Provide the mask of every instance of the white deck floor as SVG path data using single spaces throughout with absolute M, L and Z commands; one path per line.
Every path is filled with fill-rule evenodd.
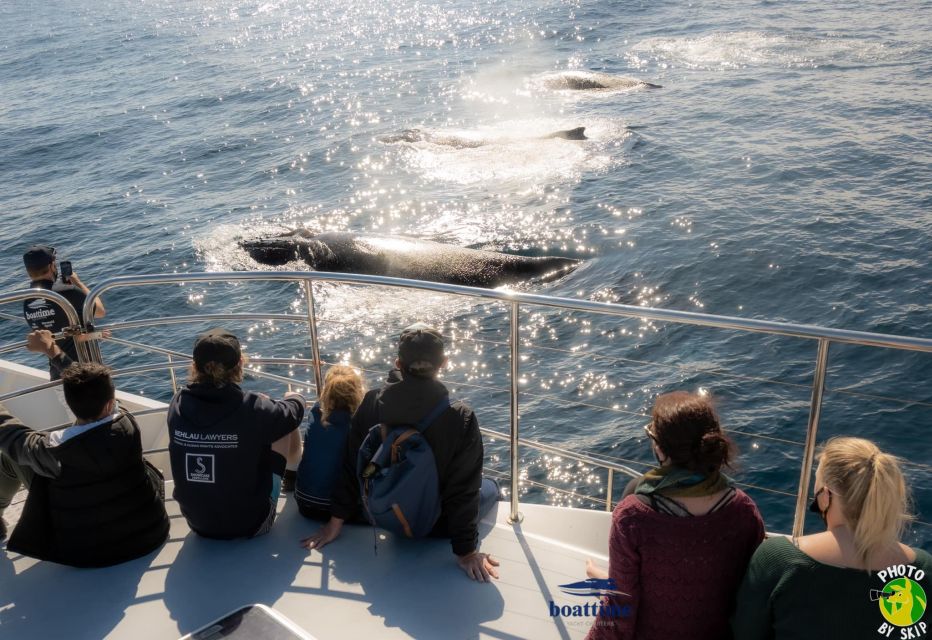
M 138 560 L 107 569 L 76 569 L 4 552 L 0 556 L 0 637 L 5 640 L 110 638 L 171 640 L 192 631 L 242 605 L 260 602 L 274 607 L 320 640 L 343 638 L 580 638 L 586 634 L 592 618 L 552 618 L 548 604 L 584 604 L 588 599 L 561 594 L 558 585 L 584 580 L 587 554 L 606 566 L 609 513 L 523 504 L 524 524 L 513 527 L 507 524 L 507 503 L 499 503 L 498 523 L 493 512 L 481 526 L 482 548 L 501 561 L 501 579 L 489 584 L 473 583 L 456 567 L 447 540 L 394 540 L 385 533 L 374 556 L 372 527 L 346 526 L 342 537 L 322 551 L 308 554 L 297 542 L 319 525 L 298 515 L 293 499 L 280 500 L 280 515 L 270 534 L 254 540 L 214 541 L 191 534 L 173 501 L 167 504 L 172 521 L 170 540 L 158 551 Z M 8 511 L 8 522 L 17 516 Z

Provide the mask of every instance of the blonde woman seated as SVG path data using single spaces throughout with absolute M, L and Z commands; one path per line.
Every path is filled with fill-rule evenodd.
M 754 554 L 739 592 L 736 611 L 732 624 L 736 640 L 833 638 L 921 638 L 930 632 L 932 617 L 926 612 L 928 594 L 932 593 L 932 555 L 899 542 L 904 525 L 909 520 L 907 490 L 897 459 L 880 451 L 871 441 L 857 438 L 833 438 L 825 445 L 816 474 L 814 499 L 810 509 L 819 513 L 826 524 L 827 531 L 794 539 L 778 537 L 765 541 Z
M 590 564 L 588 574 L 593 578 L 608 578 L 605 588 L 609 590 L 587 640 L 623 639 L 628 640 L 721 640 L 729 636 L 728 620 L 733 608 L 734 595 L 751 555 L 764 537 L 763 523 L 754 502 L 721 471 L 733 458 L 732 445 L 724 434 L 708 397 L 682 392 L 675 392 L 658 396 L 647 432 L 659 466 L 640 478 L 614 510 L 609 541 L 609 572 L 602 575 Z

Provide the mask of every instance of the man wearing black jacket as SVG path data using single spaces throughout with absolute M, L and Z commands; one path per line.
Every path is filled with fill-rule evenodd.
M 398 358 L 383 388 L 368 392 L 353 417 L 344 458 L 341 479 L 335 487 L 332 499 L 330 521 L 314 535 L 301 542 L 307 549 L 319 549 L 338 537 L 345 521 L 360 518 L 360 494 L 356 467 L 357 453 L 370 428 L 377 424 L 397 425 L 419 423 L 449 392 L 436 376 L 446 363 L 441 334 L 426 325 L 419 323 L 404 330 L 400 336 Z M 485 582 L 491 577 L 498 578 L 497 561 L 478 551 L 478 521 L 499 497 L 495 482 L 482 479 L 483 447 L 477 419 L 472 409 L 462 401 L 454 401 L 423 433 L 432 450 L 437 467 L 441 505 L 441 515 L 431 535 L 449 538 L 459 566 L 473 579 Z
M 22 482 L 29 490 L 21 516 L 6 546 L 8 550 L 45 560 L 81 567 L 107 566 L 142 556 L 162 545 L 168 535 L 169 523 L 162 500 L 162 479 L 143 461 L 140 431 L 133 416 L 117 407 L 111 377 L 107 368 L 95 363 L 71 364 L 61 372 L 65 399 L 76 418 L 75 425 L 53 432 L 39 432 L 25 426 L 0 405 L 0 513 Z M 51 334 L 45 333 L 46 341 L 51 342 Z

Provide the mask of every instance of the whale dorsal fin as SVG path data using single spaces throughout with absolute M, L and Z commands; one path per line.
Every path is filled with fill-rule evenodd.
M 585 134 L 585 127 L 576 127 L 576 128 L 565 130 L 560 130 L 544 136 L 544 139 L 551 139 L 555 138 L 571 140 L 585 140 L 589 138 Z

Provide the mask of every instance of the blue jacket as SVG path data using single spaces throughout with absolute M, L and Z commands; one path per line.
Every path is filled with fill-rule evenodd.
M 313 509 L 330 510 L 332 490 L 340 475 L 341 466 L 351 423 L 351 414 L 343 409 L 331 412 L 326 423 L 322 422 L 322 414 L 319 404 L 315 404 L 311 411 L 313 418 L 305 436 L 303 456 L 297 471 L 295 495 L 298 503 Z

